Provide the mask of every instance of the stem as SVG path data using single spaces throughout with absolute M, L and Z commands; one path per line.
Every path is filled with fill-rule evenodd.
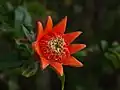
M 62 81 L 62 90 L 64 90 L 65 78 L 64 76 L 64 81 Z
M 59 77 L 61 81 L 62 85 L 62 89 L 60 90 L 64 90 L 65 79 L 65 75 L 63 74 L 64 75 Z

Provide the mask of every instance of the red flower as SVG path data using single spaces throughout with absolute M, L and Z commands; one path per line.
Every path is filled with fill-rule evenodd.
M 38 32 L 36 41 L 31 45 L 33 45 L 33 49 L 36 51 L 40 58 L 41 64 L 41 68 L 44 69 L 49 65 L 53 67 L 56 71 L 58 74 L 62 76 L 63 74 L 63 69 L 62 65 L 67 65 L 77 67 L 81 67 L 84 65 L 72 56 L 70 55 L 73 54 L 78 51 L 86 47 L 86 45 L 84 44 L 70 44 L 75 38 L 79 36 L 82 32 L 77 31 L 75 32 L 64 34 L 66 26 L 67 18 L 68 17 L 66 17 L 60 21 L 57 25 L 53 27 L 53 25 L 52 20 L 50 16 L 48 16 L 48 20 L 45 28 L 43 32 L 43 28 L 41 22 L 37 22 L 38 26 Z

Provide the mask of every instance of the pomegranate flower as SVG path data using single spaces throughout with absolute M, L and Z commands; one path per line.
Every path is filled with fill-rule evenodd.
M 67 16 L 63 19 L 55 26 L 53 27 L 52 19 L 49 15 L 48 18 L 45 29 L 43 31 L 43 28 L 41 22 L 38 21 L 37 23 L 38 27 L 38 32 L 37 36 L 36 41 L 32 43 L 33 48 L 37 54 L 38 54 L 40 59 L 41 65 L 42 70 L 46 68 L 49 65 L 54 68 L 57 73 L 61 76 L 63 75 L 63 69 L 62 65 L 67 65 L 75 67 L 81 67 L 84 65 L 72 56 L 70 55 L 73 54 L 78 51 L 86 47 L 86 45 L 84 44 L 70 44 L 75 38 L 79 36 L 82 32 L 78 31 L 70 33 L 64 34 L 66 26 L 67 20 Z

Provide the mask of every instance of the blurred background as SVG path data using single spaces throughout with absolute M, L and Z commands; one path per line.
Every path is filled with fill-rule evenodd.
M 120 0 L 0 0 L 0 90 L 61 90 L 61 84 L 59 79 L 54 71 L 48 68 L 43 71 L 40 70 L 38 65 L 34 62 L 30 62 L 33 64 L 32 69 L 27 66 L 25 62 L 29 63 L 30 55 L 26 51 L 17 48 L 16 42 L 12 38 L 20 38 L 25 36 L 21 28 L 21 24 L 24 24 L 29 31 L 36 32 L 36 22 L 39 20 L 45 25 L 48 14 L 53 18 L 54 25 L 67 15 L 68 17 L 67 28 L 66 32 L 81 31 L 84 33 L 76 39 L 74 43 L 85 43 L 87 46 L 87 48 L 73 55 L 85 65 L 81 68 L 73 68 L 64 66 L 64 70 L 66 77 L 65 90 L 120 90 L 120 43 L 119 45 L 120 37 Z M 21 70 L 20 68 L 24 68 Z

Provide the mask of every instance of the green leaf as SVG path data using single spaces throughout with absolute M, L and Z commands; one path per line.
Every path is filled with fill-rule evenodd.
M 24 17 L 25 13 L 24 12 L 24 8 L 21 6 L 20 6 L 16 8 L 15 11 L 15 28 L 20 29 L 20 26 L 23 22 L 24 24 Z
M 101 40 L 101 47 L 103 51 L 108 47 L 108 42 L 105 40 Z
M 107 59 L 108 59 L 109 61 L 110 59 L 113 64 L 115 68 L 120 68 L 120 54 L 113 50 L 114 49 L 109 49 L 109 52 L 107 52 L 104 54 Z
M 114 47 L 119 46 L 119 42 L 115 41 L 112 43 L 113 48 Z
M 97 44 L 93 44 L 95 45 L 91 45 L 88 49 L 87 47 L 87 51 L 92 52 L 99 52 L 100 50 L 99 46 Z
M 9 90 L 19 90 L 18 77 L 14 75 L 9 75 L 9 79 L 8 83 L 9 87 Z
M 76 53 L 75 52 L 75 56 L 87 56 L 87 51 L 85 50 L 81 51 L 80 51 Z
M 120 54 L 120 45 L 119 45 L 115 47 L 113 47 L 114 51 L 119 52 Z
M 30 15 L 26 8 L 27 7 L 22 6 L 18 6 L 15 10 L 15 20 L 14 24 L 15 30 L 18 30 L 16 31 L 15 31 L 18 36 L 18 37 L 23 36 L 24 36 L 24 35 L 21 29 L 21 25 L 25 24 L 23 25 L 28 26 L 32 26 L 31 22 L 32 23 L 31 15 L 30 17 Z
M 33 32 L 29 32 L 27 28 L 23 25 L 22 24 L 22 29 L 25 35 L 30 42 L 33 42 L 35 40 L 35 36 Z
M 27 26 L 31 26 L 32 20 L 30 15 L 29 12 L 28 12 L 26 7 L 24 6 L 18 6 L 15 10 L 15 25 L 16 27 L 18 23 L 20 25 L 21 24 L 25 24 Z
M 61 81 L 62 89 L 60 90 L 64 90 L 65 78 L 65 74 L 61 75 L 63 76 L 59 76 L 59 77 Z
M 14 8 L 10 2 L 6 2 L 6 4 L 8 11 L 13 11 Z
M 25 50 L 22 52 L 26 53 L 25 52 L 28 54 L 32 55 L 32 53 L 33 53 L 31 48 L 30 48 L 28 44 L 20 42 L 19 40 L 15 39 L 16 45 L 17 43 L 17 48 L 21 50 Z
M 39 68 L 38 62 L 29 62 L 31 63 L 24 64 L 21 69 L 22 73 L 23 76 L 28 77 L 35 75 L 38 69 L 38 66 Z

